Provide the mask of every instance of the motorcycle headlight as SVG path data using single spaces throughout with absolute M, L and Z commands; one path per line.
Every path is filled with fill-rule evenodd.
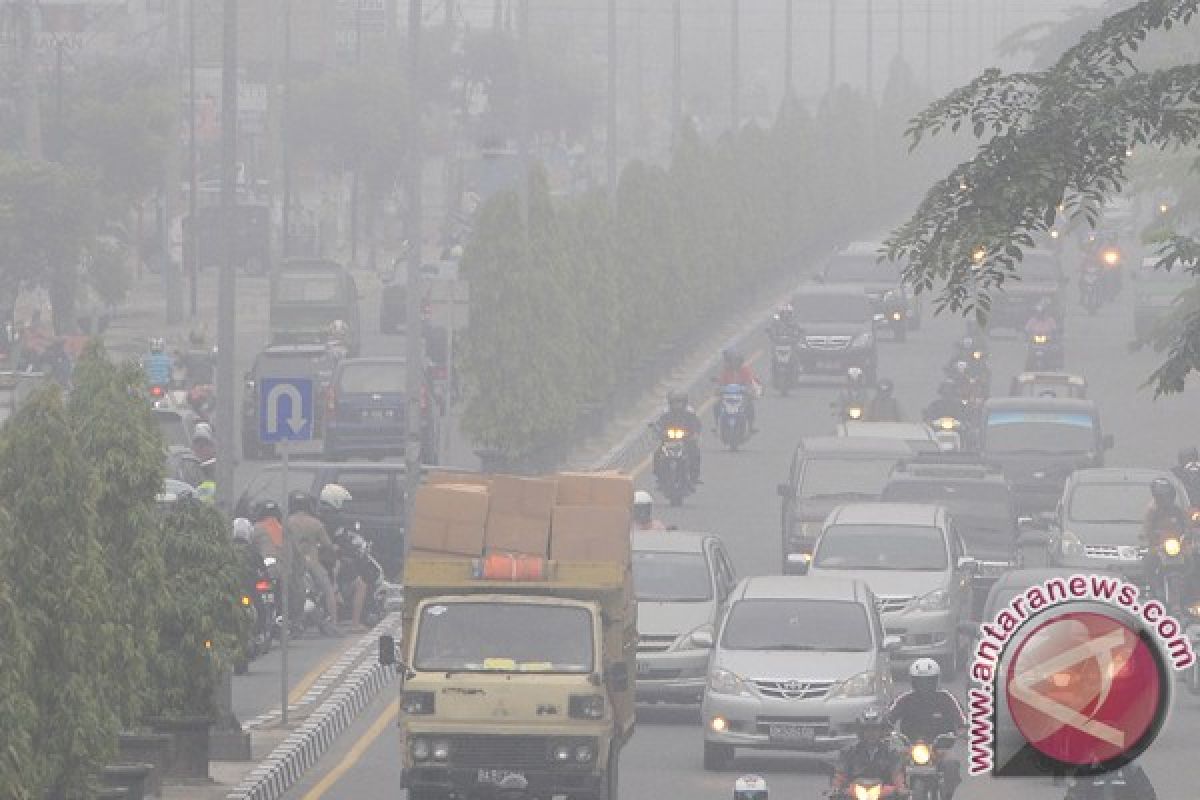
M 950 601 L 950 594 L 946 589 L 942 588 L 931 591 L 920 598 L 917 605 L 918 609 L 924 611 L 938 611 L 948 609 Z
M 959 420 L 953 417 L 943 417 L 935 420 L 935 426 L 941 430 L 946 431 L 953 431 L 960 427 L 961 423 Z
M 718 668 L 711 671 L 709 675 L 709 690 L 715 693 L 721 694 L 749 696 L 749 691 L 741 677 L 728 670 Z
M 873 334 L 870 332 L 863 332 L 855 337 L 852 341 L 851 347 L 856 348 L 867 348 L 873 345 Z
M 1162 547 L 1165 554 L 1170 557 L 1177 557 L 1182 551 L 1182 545 L 1181 540 L 1177 537 L 1172 536 L 1163 540 Z
M 671 440 L 683 440 L 686 436 L 686 431 L 682 429 L 677 429 L 674 428 L 666 430 L 667 438 Z
M 932 754 L 928 745 L 922 742 L 918 742 L 910 748 L 910 758 L 915 765 L 922 766 L 929 764 L 931 760 Z
M 1033 336 L 1033 342 L 1040 345 L 1048 343 L 1048 336 L 1043 334 L 1037 334 Z
M 882 792 L 882 784 L 870 786 L 855 784 L 853 788 L 855 800 L 879 800 Z
M 862 418 L 863 414 L 863 408 L 856 406 L 852 406 L 847 409 L 847 416 L 853 420 L 858 420 Z
M 841 698 L 853 698 L 868 697 L 877 694 L 879 682 L 877 673 L 873 671 L 863 671 L 844 681 L 834 689 L 830 696 Z
M 1053 229 L 1050 233 L 1051 238 L 1055 239 L 1059 238 L 1060 234 L 1058 230 L 1057 229 Z
M 1073 533 L 1069 531 L 1064 531 L 1061 536 L 1060 543 L 1060 551 L 1063 556 L 1082 556 L 1086 555 L 1086 550 L 1081 540 Z
M 1103 259 L 1105 263 L 1110 266 L 1116 266 L 1120 261 L 1120 252 L 1115 249 L 1108 249 L 1103 252 Z

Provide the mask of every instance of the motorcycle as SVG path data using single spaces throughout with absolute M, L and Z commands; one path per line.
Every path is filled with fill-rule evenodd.
M 1095 265 L 1088 265 L 1084 270 L 1080 279 L 1080 303 L 1087 311 L 1090 316 L 1094 316 L 1102 305 L 1103 299 L 1101 293 L 1101 287 L 1102 273 L 1099 267 Z
M 1161 594 L 1160 601 L 1169 613 L 1175 614 L 1186 608 L 1187 585 L 1191 570 L 1191 540 L 1186 534 L 1174 531 L 1162 533 L 1159 542 L 1155 546 L 1157 558 L 1157 571 L 1153 582 Z
M 906 783 L 913 800 L 942 800 L 944 788 L 944 776 L 939 765 L 939 761 L 943 753 L 953 748 L 956 738 L 953 733 L 939 735 L 932 744 L 921 740 L 910 742 L 897 733 L 896 740 L 906 753 L 905 768 Z
M 273 641 L 279 637 L 281 620 L 277 603 L 277 581 L 273 571 L 277 561 L 273 556 L 266 556 L 254 582 L 253 604 L 255 611 L 255 618 L 252 630 L 252 638 L 255 644 L 256 655 L 261 655 L 270 651 Z
M 383 570 L 371 551 L 371 545 L 361 534 L 361 523 L 356 521 L 333 536 L 336 554 L 335 583 L 340 598 L 339 605 L 348 621 L 353 599 L 352 577 L 361 577 L 367 585 L 361 619 L 363 626 L 372 627 L 382 619 L 387 595 L 391 593 L 391 588 L 383 578 Z
M 671 506 L 681 506 L 684 497 L 694 492 L 694 488 L 688 456 L 689 432 L 682 428 L 667 428 L 662 434 L 662 440 L 658 450 L 655 465 L 655 475 L 660 492 L 667 498 Z
M 964 449 L 964 426 L 959 419 L 947 415 L 927 422 L 927 424 L 931 427 L 935 441 L 942 452 L 956 452 Z
M 1061 370 L 1064 364 L 1062 349 L 1055 337 L 1045 333 L 1034 333 L 1030 337 L 1025 367 L 1026 371 L 1039 372 Z
M 836 416 L 840 422 L 859 421 L 867 420 L 868 399 L 865 391 L 847 391 L 842 393 L 838 400 L 831 402 L 830 406 L 834 411 Z
M 888 798 L 899 798 L 906 795 L 905 791 L 893 785 L 867 780 L 857 780 L 843 790 L 831 790 L 827 796 L 832 800 L 884 800 Z
M 748 437 L 749 431 L 747 387 L 737 384 L 730 384 L 721 388 L 718 403 L 718 427 L 721 440 L 730 451 L 735 451 Z
M 796 387 L 798 380 L 798 373 L 795 358 L 796 341 L 792 339 L 781 339 L 774 341 L 772 349 L 772 362 L 771 366 L 772 386 L 783 396 L 787 396 L 791 389 Z
M 883 321 L 891 330 L 895 342 L 902 343 L 906 341 L 908 327 L 907 306 L 903 296 L 896 291 L 892 290 L 885 293 L 881 300 Z

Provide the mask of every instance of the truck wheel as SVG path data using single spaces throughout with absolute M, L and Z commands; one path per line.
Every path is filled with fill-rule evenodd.
M 734 747 L 705 741 L 704 743 L 703 766 L 706 771 L 721 771 L 729 769 L 733 766 L 734 758 Z

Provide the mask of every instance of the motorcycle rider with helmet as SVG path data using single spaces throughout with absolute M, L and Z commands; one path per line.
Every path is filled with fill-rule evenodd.
M 716 379 L 718 394 L 724 386 L 739 385 L 745 388 L 745 406 L 746 420 L 751 433 L 757 433 L 755 407 L 755 398 L 761 390 L 761 384 L 751 367 L 745 363 L 744 357 L 735 350 L 727 349 L 722 354 L 722 368 Z M 713 408 L 714 422 L 719 424 L 720 420 L 721 406 L 718 402 Z
M 1200 451 L 1193 445 L 1180 450 L 1178 454 L 1178 463 L 1172 470 L 1173 474 L 1179 479 L 1186 489 L 1186 499 L 1188 506 L 1195 506 L 1200 505 Z
M 251 539 L 263 557 L 271 556 L 281 561 L 285 542 L 282 523 L 283 516 L 278 505 L 274 500 L 265 500 L 258 503 L 252 511 L 252 521 L 255 528 Z
M 687 392 L 672 389 L 666 396 L 667 408 L 658 418 L 652 426 L 661 438 L 668 429 L 681 429 L 689 433 L 685 443 L 685 450 L 690 478 L 693 484 L 700 484 L 700 464 L 701 460 L 700 437 L 703 430 L 703 423 L 690 406 Z M 656 476 L 660 473 L 659 466 L 661 458 L 661 450 L 656 448 L 654 457 L 655 461 L 654 467 Z
M 1033 315 L 1027 321 L 1024 329 L 1027 337 L 1031 338 L 1036 335 L 1046 335 L 1052 343 L 1058 332 L 1058 325 L 1056 319 L 1050 312 L 1051 305 L 1049 300 L 1043 299 L 1037 302 Z
M 970 423 L 968 405 L 960 396 L 957 382 L 949 377 L 939 383 L 938 396 L 924 411 L 924 420 L 930 421 L 946 417 L 957 419 L 965 425 Z
M 768 800 L 768 788 L 765 779 L 757 775 L 745 775 L 738 778 L 735 782 L 733 794 L 733 800 Z
M 199 422 L 194 427 L 191 438 L 191 446 L 192 452 L 202 465 L 216 457 L 216 451 L 211 426 L 205 422 Z
M 887 725 L 884 712 L 878 706 L 870 705 L 861 712 L 855 722 L 857 741 L 841 750 L 831 784 L 831 797 L 846 797 L 851 785 L 857 781 L 873 781 L 900 791 L 905 789 L 904 773 L 900 759 L 886 738 Z
M 856 366 L 848 368 L 846 373 L 847 381 L 845 386 L 839 393 L 835 406 L 844 415 L 849 407 L 854 406 L 861 408 L 865 412 L 869 404 L 867 386 L 862 368 Z
M 320 559 L 320 548 L 333 549 L 332 541 L 324 524 L 315 514 L 311 495 L 301 490 L 296 490 L 289 495 L 288 504 L 289 514 L 285 522 L 287 535 L 298 557 L 293 560 L 292 578 L 295 589 L 290 600 L 295 619 L 299 619 L 303 610 L 304 596 L 302 581 L 295 580 L 306 572 L 325 599 L 328 623 L 336 633 L 338 614 L 337 593 L 332 578 Z
M 654 517 L 653 496 L 647 490 L 639 490 L 635 492 L 632 508 L 632 531 L 660 531 L 666 529 L 664 524 Z
M 957 734 L 966 729 L 967 721 L 960 705 L 952 693 L 939 687 L 941 668 L 933 658 L 919 658 L 910 665 L 911 690 L 897 697 L 887 714 L 888 724 L 912 742 L 923 741 L 931 745 L 940 735 L 953 733 Z M 950 753 L 940 752 L 938 766 L 943 778 L 943 797 L 950 800 L 961 781 L 961 765 Z
M 1158 550 L 1164 539 L 1166 534 L 1182 535 L 1190 526 L 1190 518 L 1186 510 L 1178 505 L 1176 488 L 1168 479 L 1161 477 L 1152 480 L 1150 484 L 1151 500 L 1144 517 L 1141 540 L 1148 548 L 1143 563 L 1153 594 L 1162 598 L 1162 563 Z
M 365 632 L 362 618 L 368 584 L 376 581 L 375 567 L 367 557 L 368 544 L 347 519 L 345 505 L 353 499 L 351 494 L 343 485 L 332 483 L 324 485 L 319 496 L 319 506 L 317 514 L 330 534 L 337 557 L 336 564 L 335 584 L 343 589 L 342 595 L 350 595 L 351 613 L 350 625 L 353 632 Z
M 875 393 L 867 410 L 868 419 L 875 421 L 884 421 L 897 422 L 902 421 L 903 415 L 898 401 L 894 394 L 894 384 L 891 379 L 885 378 L 878 381 Z
M 772 343 L 793 343 L 799 340 L 804 333 L 798 323 L 793 306 L 789 303 L 782 306 L 773 316 L 767 328 L 767 334 Z

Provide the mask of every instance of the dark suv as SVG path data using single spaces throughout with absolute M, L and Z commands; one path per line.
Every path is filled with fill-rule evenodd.
M 327 403 L 324 448 L 325 457 L 334 460 L 357 456 L 379 459 L 404 455 L 409 428 L 406 422 L 406 362 L 404 358 L 372 357 L 344 360 L 340 362 L 331 382 Z M 427 464 L 437 464 L 439 439 L 438 417 L 434 405 L 435 396 L 427 379 L 422 387 L 420 428 L 421 462 Z
M 1028 250 L 1017 267 L 1020 280 L 1006 281 L 1002 290 L 993 292 L 990 322 L 991 328 L 1010 328 L 1022 332 L 1039 302 L 1046 301 L 1050 304 L 1051 312 L 1061 326 L 1064 319 L 1064 307 L 1061 289 L 1067 283 L 1058 259 L 1052 252 L 1041 250 Z
M 880 244 L 871 242 L 854 242 L 832 256 L 826 263 L 818 278 L 821 283 L 832 286 L 852 286 L 866 293 L 872 305 L 876 322 L 889 328 L 897 341 L 905 341 L 908 330 L 917 330 L 920 325 L 920 309 L 918 299 L 910 293 L 902 278 L 902 267 L 895 262 L 879 261 Z
M 258 386 L 263 378 L 308 378 L 313 381 L 314 397 L 318 399 L 325 396 L 337 361 L 337 354 L 323 345 L 274 345 L 266 348 L 257 355 L 251 368 L 246 374 L 242 401 L 241 430 L 243 458 L 257 459 L 274 457 L 274 445 L 263 445 L 258 438 L 258 417 L 259 407 Z M 314 434 L 319 434 L 323 421 L 321 403 L 315 402 Z
M 849 367 L 861 367 L 868 382 L 873 383 L 877 372 L 877 352 L 875 334 L 874 312 L 870 300 L 860 288 L 845 286 L 809 286 L 801 289 L 792 299 L 797 324 L 804 333 L 796 348 L 799 368 L 803 374 L 844 374 Z

